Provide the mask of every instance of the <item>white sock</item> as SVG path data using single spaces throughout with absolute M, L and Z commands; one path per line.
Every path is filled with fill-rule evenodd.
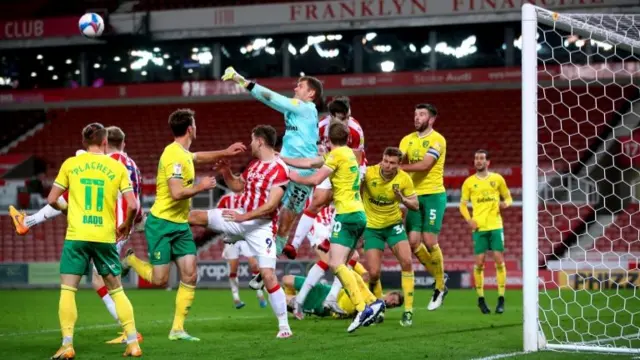
M 330 292 L 327 296 L 325 301 L 336 301 L 339 293 L 342 288 L 342 284 L 337 276 L 335 276 L 334 279 Z
M 261 290 L 256 290 L 256 296 L 260 299 L 264 299 L 264 295 L 262 290 L 260 289 Z
M 296 296 L 296 302 L 299 304 L 304 304 L 306 297 L 314 286 L 320 281 L 325 274 L 326 270 L 328 269 L 328 265 L 322 261 L 318 261 L 310 270 L 306 277 L 301 289 Z
M 25 217 L 25 225 L 29 228 L 44 222 L 49 219 L 53 218 L 61 214 L 61 212 L 55 209 L 49 205 L 46 205 L 37 212 L 35 214 L 31 215 Z
M 73 337 L 71 336 L 66 336 L 64 337 L 63 338 L 62 344 L 63 346 L 65 345 L 72 344 L 73 342 Z
M 284 327 L 289 328 L 286 299 L 286 295 L 280 286 L 276 285 L 273 289 L 269 290 L 269 300 L 272 308 L 278 320 L 280 329 Z
M 112 316 L 116 321 L 117 322 L 119 322 L 115 304 L 110 295 L 108 294 L 107 294 L 102 297 L 102 299 L 107 309 Z
M 297 249 L 299 248 L 302 242 L 308 235 L 312 228 L 314 223 L 315 217 L 311 217 L 309 213 L 305 211 L 301 217 L 297 226 L 292 243 L 293 247 Z
M 232 294 L 234 301 L 240 301 L 239 290 L 239 284 L 237 276 L 232 276 L 234 277 L 229 277 L 229 282 Z

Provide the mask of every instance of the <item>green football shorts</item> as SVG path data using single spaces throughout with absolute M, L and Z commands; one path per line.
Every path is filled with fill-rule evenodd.
M 186 255 L 197 255 L 196 247 L 190 227 L 188 223 L 177 223 L 161 219 L 149 213 L 145 225 L 145 236 L 147 240 L 150 263 L 153 265 L 165 265 L 176 259 Z
M 474 252 L 475 255 L 483 254 L 488 251 L 504 252 L 504 234 L 503 229 L 494 229 L 496 230 L 481 231 L 477 231 L 473 232 Z
M 375 249 L 384 251 L 386 243 L 391 249 L 400 242 L 408 240 L 403 224 L 399 222 L 399 224 L 392 225 L 385 228 L 378 229 L 366 228 L 364 234 L 364 248 L 365 250 Z
M 361 211 L 343 214 L 335 214 L 334 222 L 330 242 L 333 244 L 338 244 L 355 250 L 358 241 L 361 237 L 366 227 L 367 221 L 365 213 Z
M 411 210 L 408 211 L 406 217 L 406 227 L 408 232 L 413 232 L 439 234 L 442 228 L 443 218 L 446 209 L 447 199 L 446 192 L 423 195 L 418 195 L 419 208 L 417 211 Z
M 90 274 L 90 266 L 92 260 L 99 275 L 104 276 L 110 275 L 117 276 L 121 274 L 121 266 L 118 252 L 115 243 L 92 242 L 88 241 L 72 240 L 65 240 L 60 261 L 60 274 L 79 275 Z
M 323 304 L 324 301 L 330 292 L 331 288 L 330 286 L 324 284 L 318 283 L 311 289 L 307 296 L 303 305 L 303 312 L 308 313 L 314 314 L 320 316 L 326 316 L 326 313 Z M 303 285 L 306 278 L 302 276 L 294 276 L 294 287 L 296 291 L 300 291 Z

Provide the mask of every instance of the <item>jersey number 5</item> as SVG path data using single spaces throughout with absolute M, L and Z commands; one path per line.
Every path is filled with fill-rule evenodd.
M 79 180 L 83 186 L 84 184 L 85 198 L 84 210 L 89 211 L 94 210 L 93 205 L 93 194 L 96 193 L 95 200 L 95 211 L 103 212 L 104 200 L 104 180 L 83 178 Z

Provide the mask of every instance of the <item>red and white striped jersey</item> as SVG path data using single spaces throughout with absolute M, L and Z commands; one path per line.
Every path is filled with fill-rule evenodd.
M 244 188 L 239 197 L 238 203 L 238 207 L 242 208 L 247 212 L 253 211 L 266 203 L 272 188 L 286 185 L 289 181 L 289 171 L 287 166 L 281 159 L 277 158 L 271 161 L 267 161 L 253 160 L 247 167 L 241 176 L 244 182 Z M 277 210 L 268 216 L 274 220 L 277 216 Z
M 315 222 L 325 225 L 329 225 L 332 223 L 335 212 L 335 208 L 332 203 L 330 205 L 323 207 L 320 212 L 316 215 Z M 307 208 L 311 205 L 313 196 L 310 196 L 307 200 L 305 204 L 305 208 Z
M 222 209 L 235 209 L 240 207 L 238 203 L 240 198 L 239 194 L 233 193 L 227 193 L 220 198 L 217 204 L 217 208 Z
M 347 144 L 350 148 L 354 150 L 363 152 L 362 165 L 366 162 L 364 154 L 364 149 L 365 139 L 363 130 L 361 126 L 357 120 L 352 117 L 349 117 L 347 124 L 349 128 L 350 135 Z M 328 148 L 329 144 L 329 126 L 331 121 L 331 117 L 332 116 L 328 115 L 319 121 L 319 130 L 320 140 L 321 144 Z
M 138 212 L 136 216 L 136 223 L 142 219 L 141 197 L 142 191 L 142 178 L 141 173 L 135 162 L 125 153 L 121 152 L 115 152 L 107 155 L 118 161 L 124 165 L 128 172 L 134 194 L 137 200 Z M 116 215 L 117 227 L 126 220 L 127 202 L 119 193 L 116 208 Z

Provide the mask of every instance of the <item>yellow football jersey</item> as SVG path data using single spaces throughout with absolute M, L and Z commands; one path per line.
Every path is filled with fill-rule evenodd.
M 400 169 L 393 179 L 387 180 L 381 176 L 381 172 L 380 165 L 374 165 L 367 168 L 363 185 L 363 201 L 367 219 L 367 228 L 382 229 L 402 222 L 402 213 L 400 209 L 400 201 L 396 199 L 394 189 L 399 189 L 405 197 L 415 195 L 413 183 L 409 174 Z
M 158 168 L 156 183 L 156 199 L 150 211 L 154 216 L 162 219 L 177 223 L 187 223 L 191 204 L 191 199 L 177 200 L 172 199 L 168 183 L 169 179 L 180 179 L 185 188 L 189 188 L 193 186 L 195 181 L 194 155 L 179 144 L 174 142 L 165 148 L 160 158 Z
M 107 155 L 87 152 L 83 154 L 69 158 L 63 163 L 54 183 L 57 186 L 68 191 L 68 207 L 66 240 L 77 240 L 93 242 L 116 243 L 116 205 L 119 192 L 124 193 L 132 190 L 128 172 L 123 164 Z
M 478 226 L 478 231 L 486 231 L 499 229 L 503 228 L 503 224 L 499 205 L 501 200 L 511 204 L 512 200 L 511 195 L 504 179 L 500 174 L 494 173 L 489 173 L 487 177 L 481 178 L 476 175 L 469 176 L 463 184 L 462 189 L 461 201 L 471 202 L 473 210 L 472 217 L 476 222 Z
M 346 146 L 342 146 L 334 149 L 326 157 L 324 165 L 331 169 L 333 173 L 329 176 L 332 186 L 334 203 L 336 210 L 336 214 L 345 214 L 364 210 L 360 195 L 360 177 L 359 166 L 353 150 Z
M 436 162 L 429 172 L 410 172 L 417 195 L 435 194 L 445 192 L 444 181 L 444 167 L 446 156 L 446 140 L 442 135 L 434 130 L 430 131 L 432 132 L 420 137 L 417 131 L 404 137 L 401 142 L 399 147 L 410 164 L 415 163 L 423 160 L 427 154 L 435 158 Z

